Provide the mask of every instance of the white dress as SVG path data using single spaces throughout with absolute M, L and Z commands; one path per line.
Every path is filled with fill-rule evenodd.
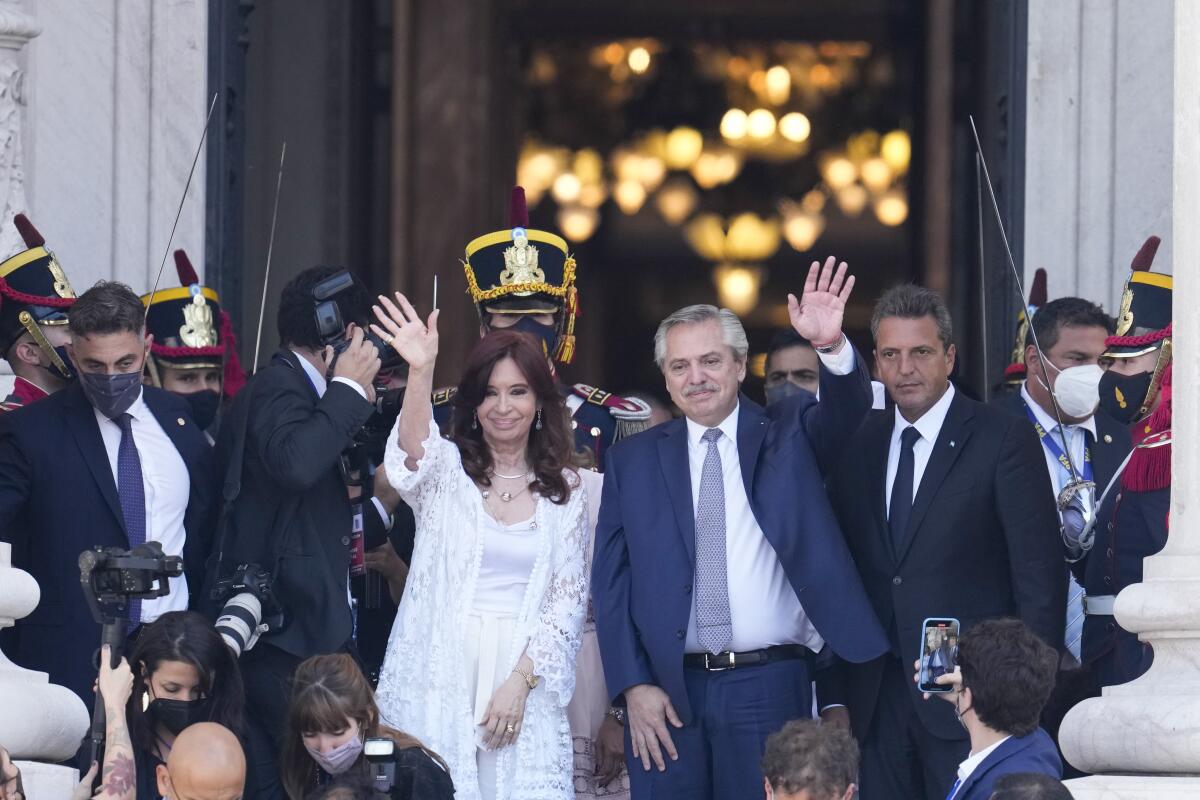
M 498 526 L 484 508 L 481 493 L 463 469 L 457 446 L 442 438 L 432 421 L 417 471 L 408 470 L 394 430 L 388 441 L 384 462 L 389 480 L 416 516 L 416 542 L 408 580 L 390 638 L 376 696 L 384 721 L 417 737 L 447 761 L 459 800 L 569 800 L 573 798 L 571 733 L 565 709 L 574 690 L 575 664 L 588 597 L 586 493 L 575 471 L 566 472 L 572 496 L 561 506 L 539 496 L 527 533 L 537 541 L 524 592 L 506 592 L 497 571 L 523 572 L 521 555 L 489 560 L 489 570 L 483 571 L 485 544 L 499 535 L 516 535 L 518 526 Z M 492 689 L 508 676 L 524 651 L 542 680 L 527 698 L 521 734 L 516 744 L 488 754 L 479 747 L 476 724 L 482 717 Z M 517 609 L 506 607 L 520 595 Z

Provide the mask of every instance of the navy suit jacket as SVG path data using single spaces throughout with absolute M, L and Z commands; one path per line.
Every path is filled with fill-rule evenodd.
M 996 781 L 1006 775 L 1021 773 L 1041 773 L 1060 780 L 1062 776 L 1062 763 L 1053 741 L 1045 731 L 1039 728 L 1024 737 L 1012 737 L 999 744 L 967 778 L 954 796 L 954 800 L 989 800 L 994 790 Z
M 683 656 L 693 597 L 695 535 L 686 420 L 679 418 L 619 442 L 609 450 L 597 530 L 592 589 L 597 626 L 607 685 L 614 698 L 633 685 L 647 683 L 662 687 L 685 722 L 692 717 L 684 685 Z M 869 410 L 872 396 L 862 359 L 856 355 L 856 369 L 847 376 L 836 376 L 821 368 L 821 403 L 808 396 L 795 397 L 766 409 L 741 396 L 738 423 L 738 453 L 746 490 L 756 520 L 775 551 L 808 617 L 835 653 L 850 661 L 867 661 L 887 651 L 887 638 L 871 607 L 826 496 L 822 474 Z
M 49 673 L 51 681 L 74 690 L 90 708 L 94 699 L 92 686 L 97 673 L 93 653 L 99 647 L 100 631 L 83 597 L 78 566 L 79 553 L 94 546 L 129 548 L 115 481 L 94 411 L 77 383 L 35 404 L 0 416 L 0 539 L 13 545 L 13 564 L 31 573 L 40 586 L 41 598 L 36 610 L 5 634 L 5 651 L 21 666 Z M 216 487 L 211 450 L 202 430 L 191 419 L 187 402 L 165 391 L 147 386 L 143 388 L 144 401 L 182 457 L 190 474 L 189 502 L 185 516 L 185 571 L 193 598 L 200 592 L 205 558 L 210 550 Z

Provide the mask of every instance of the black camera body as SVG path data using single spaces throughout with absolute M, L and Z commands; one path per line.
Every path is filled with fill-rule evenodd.
M 345 337 L 346 324 L 335 298 L 339 294 L 351 288 L 354 284 L 353 276 L 346 270 L 342 270 L 317 284 L 312 291 L 317 329 L 323 345 L 332 346 L 336 354 L 344 352 L 350 346 L 350 340 Z M 364 332 L 364 338 L 374 344 L 378 351 L 383 369 L 393 369 L 403 364 L 403 360 L 396 351 L 368 328 Z
M 237 657 L 252 648 L 262 634 L 278 632 L 285 626 L 287 620 L 283 607 L 273 590 L 271 573 L 257 564 L 239 564 L 231 574 L 216 581 L 210 593 L 211 598 L 222 608 L 214 626 Z

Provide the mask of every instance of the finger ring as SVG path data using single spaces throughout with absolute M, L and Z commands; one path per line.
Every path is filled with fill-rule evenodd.
M 386 346 L 391 346 L 393 341 L 395 337 L 389 334 L 382 340 Z
M 515 733 L 515 726 L 511 723 L 506 726 L 506 733 L 511 735 Z

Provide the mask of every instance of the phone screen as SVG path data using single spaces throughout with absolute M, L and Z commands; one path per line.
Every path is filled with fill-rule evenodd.
M 959 627 L 958 619 L 951 618 L 930 618 L 925 620 L 922 633 L 921 652 L 918 687 L 920 691 L 933 693 L 948 692 L 952 690 L 950 686 L 936 684 L 937 678 L 944 674 L 953 672 L 957 666 Z

